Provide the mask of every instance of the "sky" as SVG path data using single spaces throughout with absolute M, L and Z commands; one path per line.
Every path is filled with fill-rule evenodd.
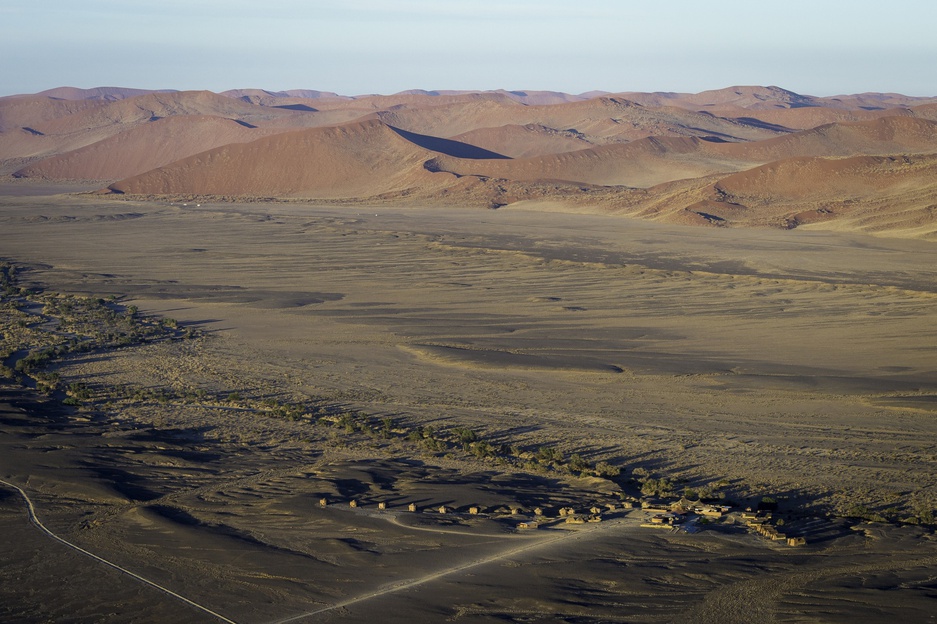
M 150 89 L 206 89 L 218 92 L 233 88 L 310 89 L 353 95 L 420 89 L 603 91 L 662 91 L 695 92 L 737 85 L 776 85 L 804 94 L 824 96 L 875 91 L 937 97 L 937 3 L 933 0 L 789 0 L 766 2 L 759 0 L 561 0 L 33 0 L 0 0 L 0 95 L 37 92 L 60 86 L 116 86 Z

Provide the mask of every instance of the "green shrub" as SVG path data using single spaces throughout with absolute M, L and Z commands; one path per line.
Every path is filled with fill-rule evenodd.
M 591 465 L 583 458 L 578 453 L 572 455 L 569 460 L 567 464 L 570 470 L 577 472 L 582 472 L 587 470 L 591 468 Z
M 595 472 L 596 476 L 607 478 L 616 477 L 620 475 L 621 469 L 606 462 L 602 461 L 597 463 L 595 467 Z
M 673 490 L 673 483 L 666 478 L 661 478 L 659 479 L 649 478 L 642 484 L 641 493 L 647 496 L 665 496 L 671 494 Z

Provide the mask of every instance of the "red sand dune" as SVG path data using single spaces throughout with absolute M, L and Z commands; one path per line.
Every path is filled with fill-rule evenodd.
M 244 144 L 228 145 L 193 156 L 159 169 L 112 184 L 109 188 L 118 192 L 142 194 L 186 194 L 340 198 L 366 196 L 402 190 L 415 185 L 431 184 L 433 175 L 422 165 L 437 154 L 410 142 L 381 121 L 373 120 L 335 127 L 319 128 L 283 133 Z
M 434 170 L 450 172 L 459 175 L 473 175 L 520 181 L 554 180 L 599 185 L 651 186 L 670 180 L 707 175 L 720 171 L 737 170 L 739 165 L 727 165 L 722 159 L 708 155 L 700 146 L 704 142 L 699 139 L 684 137 L 649 137 L 632 143 L 605 145 L 572 152 L 512 160 L 467 160 L 439 157 L 434 160 Z
M 152 150 L 156 144 L 162 156 L 169 156 L 174 148 L 160 143 L 179 142 L 178 158 L 223 144 L 224 132 L 214 138 L 203 129 L 188 138 L 182 135 L 175 124 L 156 126 L 168 132 L 161 138 L 153 129 L 136 133 L 137 128 L 169 118 L 224 118 L 240 124 L 246 128 L 261 127 L 272 130 L 254 134 L 252 138 L 274 131 L 330 125 L 347 122 L 368 115 L 368 111 L 340 110 L 321 112 L 263 107 L 208 92 L 152 93 L 116 100 L 91 99 L 72 101 L 35 96 L 0 98 L 0 169 L 9 173 L 18 172 L 39 159 L 70 153 L 126 133 L 136 136 L 146 136 L 155 143 L 140 142 L 140 150 Z M 61 159 L 58 164 L 42 174 L 71 179 L 87 179 L 85 173 L 95 171 L 94 180 L 111 170 L 111 165 L 79 164 L 80 171 L 63 168 Z M 114 159 L 104 151 L 84 152 L 82 158 L 97 154 L 113 163 Z M 127 156 L 132 139 L 123 138 L 120 142 Z M 231 142 L 248 140 L 243 133 L 235 133 Z M 126 157 L 131 160 L 146 161 L 145 157 Z M 105 175 L 102 179 L 114 180 L 114 175 Z M 199 136 L 206 140 L 199 145 Z
M 104 102 L 92 100 L 64 100 L 35 95 L 0 98 L 0 132 L 7 132 L 21 129 L 25 127 L 33 127 L 52 120 L 78 113 L 87 109 L 99 108 Z
M 806 108 L 768 109 L 753 110 L 729 107 L 724 107 L 710 112 L 725 117 L 744 121 L 751 124 L 759 122 L 775 127 L 792 131 L 806 130 L 830 123 L 867 121 L 890 116 L 916 116 L 911 110 L 902 107 L 878 110 L 851 110 L 835 108 L 812 107 Z
M 80 136 L 80 129 L 65 135 L 48 135 L 37 129 L 49 122 L 74 115 L 79 115 L 88 110 L 94 109 L 104 105 L 102 101 L 84 100 L 73 101 L 52 99 L 42 96 L 0 98 L 0 172 L 9 173 L 20 167 L 31 159 L 81 147 L 97 139 Z
M 15 172 L 16 177 L 53 179 L 113 181 L 149 171 L 211 148 L 236 143 L 243 143 L 271 134 L 271 130 L 259 128 L 251 129 L 232 120 L 209 116 L 192 115 L 169 117 L 138 126 L 88 146 L 36 162 Z
M 304 135 L 308 149 L 301 157 L 308 166 L 331 172 L 320 176 L 298 176 L 284 192 L 291 196 L 328 197 L 353 197 L 362 192 L 373 195 L 399 190 L 403 168 L 413 177 L 412 165 L 419 160 L 420 169 L 462 177 L 492 178 L 520 182 L 558 181 L 609 186 L 649 187 L 676 180 L 744 170 L 760 164 L 796 156 L 832 156 L 859 153 L 888 153 L 937 151 L 937 124 L 929 121 L 898 117 L 851 124 L 835 124 L 809 131 L 754 143 L 719 143 L 691 137 L 650 137 L 629 143 L 598 146 L 576 151 L 525 158 L 504 159 L 469 146 L 453 150 L 440 138 L 403 136 L 379 121 L 351 124 Z M 188 161 L 166 167 L 157 189 L 151 175 L 144 184 L 141 177 L 112 186 L 115 190 L 143 193 L 183 193 L 276 195 L 266 183 L 252 191 L 246 186 L 253 170 L 293 166 L 286 161 L 292 148 L 268 149 L 269 141 L 262 141 L 255 148 L 239 154 L 237 164 L 228 169 L 210 165 L 216 161 L 206 159 L 200 166 Z M 341 175 L 333 175 L 333 164 L 352 154 L 359 149 L 358 162 L 369 171 L 381 170 L 362 187 L 363 180 L 351 174 L 352 160 Z M 440 181 L 420 172 L 419 180 L 434 187 Z M 241 171 L 233 181 L 230 170 Z M 287 188 L 281 180 L 276 188 Z
M 729 88 L 693 94 L 677 93 L 621 93 L 614 96 L 634 101 L 649 107 L 674 107 L 707 112 L 722 117 L 747 121 L 755 120 L 794 130 L 810 129 L 823 124 L 846 121 L 864 121 L 884 116 L 915 115 L 909 108 L 937 104 L 937 98 L 911 97 L 898 94 L 885 94 L 873 93 L 845 96 L 825 97 L 805 96 L 775 87 L 729 87 Z
M 180 115 L 210 115 L 227 117 L 254 125 L 285 114 L 275 110 L 258 107 L 206 91 L 193 92 L 153 93 L 112 102 L 40 124 L 36 129 L 46 134 L 62 134 L 83 130 L 112 127 L 117 131 L 131 124 L 142 123 L 161 118 Z
M 933 155 L 912 157 L 860 156 L 841 159 L 802 157 L 778 161 L 725 177 L 714 185 L 714 189 L 723 196 L 748 203 L 766 204 L 779 201 L 810 200 L 816 201 L 827 200 L 845 201 L 858 199 L 911 184 L 915 189 L 920 187 L 924 177 L 937 173 L 937 162 Z M 937 188 L 937 175 L 923 186 Z
M 615 95 L 650 106 L 673 106 L 697 110 L 728 106 L 745 109 L 791 108 L 818 105 L 817 98 L 802 95 L 774 86 L 734 86 L 721 89 L 704 91 L 696 94 L 667 92 L 647 93 L 624 92 Z
M 503 154 L 512 158 L 522 158 L 574 151 L 591 147 L 591 143 L 580 133 L 570 130 L 558 130 L 539 124 L 530 124 L 524 125 L 510 124 L 506 126 L 482 128 L 463 133 L 452 138 Z
M 811 130 L 757 142 L 739 143 L 721 143 L 690 137 L 651 137 L 629 143 L 599 146 L 577 151 L 504 161 L 458 161 L 444 158 L 436 159 L 436 169 L 462 175 L 478 175 L 524 181 L 543 180 L 560 180 L 602 185 L 651 186 L 674 180 L 742 170 L 755 165 L 797 156 L 845 156 L 856 154 L 937 153 L 937 123 L 906 117 L 888 117 L 867 122 L 832 124 Z M 480 131 L 461 136 L 465 138 L 479 136 Z M 492 140 L 487 145 L 496 146 Z
M 859 122 L 850 122 L 826 124 L 812 129 L 762 141 L 724 146 L 722 152 L 753 162 L 765 162 L 798 156 L 843 156 L 865 154 L 884 154 L 937 152 L 937 123 L 927 120 L 904 116 L 890 116 Z
M 910 110 L 910 114 L 912 114 L 916 117 L 933 121 L 937 121 L 937 103 L 928 104 L 916 106 Z
M 593 144 L 630 141 L 650 136 L 713 136 L 732 141 L 761 139 L 776 136 L 782 132 L 754 124 L 719 118 L 709 114 L 675 108 L 650 108 L 623 99 L 601 97 L 549 106 L 520 106 L 513 102 L 485 100 L 467 103 L 463 101 L 427 108 L 398 108 L 379 113 L 383 121 L 391 125 L 422 133 L 449 137 L 458 136 L 478 129 L 532 124 L 540 125 L 559 131 L 574 131 Z
M 789 228 L 821 223 L 824 227 L 937 240 L 937 154 L 910 156 L 861 156 L 846 158 L 826 158 L 804 157 L 781 160 L 717 179 L 689 180 L 665 184 L 623 199 L 619 211 L 632 216 L 685 224 L 728 226 L 781 227 Z

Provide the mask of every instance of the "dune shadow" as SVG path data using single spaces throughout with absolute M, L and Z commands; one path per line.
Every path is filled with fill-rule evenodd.
M 304 104 L 293 104 L 289 105 L 283 105 L 273 106 L 272 108 L 287 110 L 307 112 L 316 112 L 319 110 L 313 107 Z
M 391 126 L 388 127 L 403 138 L 425 149 L 457 158 L 478 160 L 479 159 L 510 159 L 507 156 L 469 144 L 449 139 L 414 133 Z
M 771 131 L 782 133 L 793 133 L 795 130 L 782 125 L 770 123 L 770 122 L 763 121 L 753 117 L 739 117 L 735 120 L 750 126 Z

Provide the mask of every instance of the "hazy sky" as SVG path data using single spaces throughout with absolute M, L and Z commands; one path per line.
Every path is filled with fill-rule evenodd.
M 58 86 L 115 86 L 223 91 L 230 88 L 315 89 L 349 94 L 392 93 L 408 89 L 542 89 L 577 93 L 587 91 L 697 91 L 741 84 L 777 85 L 805 94 L 828 95 L 869 91 L 900 92 L 910 95 L 937 95 L 937 3 L 933 0 L 785 0 L 771 3 L 760 0 L 385 0 L 0 0 L 0 95 L 34 92 Z

